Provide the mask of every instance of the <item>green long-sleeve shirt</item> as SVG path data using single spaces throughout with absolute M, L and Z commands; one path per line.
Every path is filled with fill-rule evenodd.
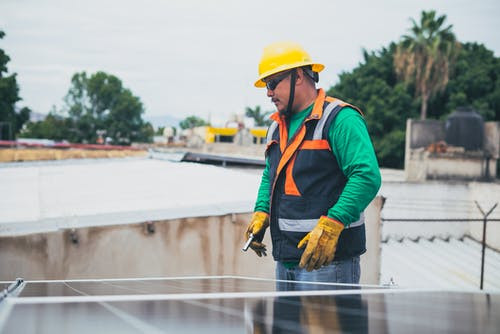
M 327 216 L 342 222 L 346 227 L 360 218 L 360 214 L 367 206 L 375 196 L 381 186 L 381 178 L 377 160 L 363 117 L 355 110 L 346 106 L 336 117 L 329 130 L 328 136 L 329 143 L 342 171 L 347 178 L 347 182 L 337 202 L 328 211 Z M 266 166 L 263 173 L 254 211 L 269 212 L 270 189 L 269 170 L 269 161 L 266 159 Z M 289 139 L 297 131 L 314 106 L 311 105 L 303 111 L 292 115 L 289 126 Z

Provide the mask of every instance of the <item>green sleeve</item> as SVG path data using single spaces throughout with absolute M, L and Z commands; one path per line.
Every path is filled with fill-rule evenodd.
M 358 220 L 361 213 L 368 205 L 376 195 L 381 185 L 381 179 L 379 167 L 364 119 L 355 109 L 345 107 L 337 116 L 329 131 L 329 139 L 330 145 L 340 167 L 347 179 L 347 182 L 336 204 L 328 210 L 328 216 L 341 222 L 346 226 Z
M 254 208 L 254 212 L 256 211 L 260 211 L 264 212 L 269 213 L 270 186 L 269 179 L 269 162 L 266 158 L 266 165 L 263 172 L 258 192 L 256 203 Z

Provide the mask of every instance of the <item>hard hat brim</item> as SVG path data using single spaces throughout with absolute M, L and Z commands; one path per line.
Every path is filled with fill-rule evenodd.
M 266 87 L 266 83 L 263 80 L 268 77 L 274 74 L 291 69 L 310 65 L 312 66 L 312 71 L 320 73 L 324 68 L 325 66 L 322 64 L 310 62 L 303 62 L 301 63 L 287 64 L 277 67 L 270 71 L 266 72 L 259 76 L 258 80 L 254 83 L 254 86 L 258 88 L 262 88 Z

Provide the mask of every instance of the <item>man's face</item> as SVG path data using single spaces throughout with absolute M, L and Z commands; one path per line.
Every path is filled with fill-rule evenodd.
M 265 79 L 266 84 L 267 88 L 267 96 L 271 98 L 272 104 L 273 102 L 279 112 L 285 112 L 288 104 L 290 89 L 290 77 L 291 71 L 284 71 L 275 74 Z

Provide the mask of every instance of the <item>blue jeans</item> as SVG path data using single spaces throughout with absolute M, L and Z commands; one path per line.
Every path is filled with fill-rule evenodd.
M 299 281 L 337 283 L 359 284 L 360 276 L 360 260 L 359 255 L 350 259 L 332 262 L 331 264 L 309 272 L 297 266 L 293 268 L 288 269 L 280 262 L 276 262 L 276 280 Z M 304 290 L 314 290 L 321 289 L 321 286 L 310 285 L 293 283 L 293 282 L 278 282 L 276 284 L 277 291 Z M 323 288 L 332 289 L 331 287 L 325 286 Z

